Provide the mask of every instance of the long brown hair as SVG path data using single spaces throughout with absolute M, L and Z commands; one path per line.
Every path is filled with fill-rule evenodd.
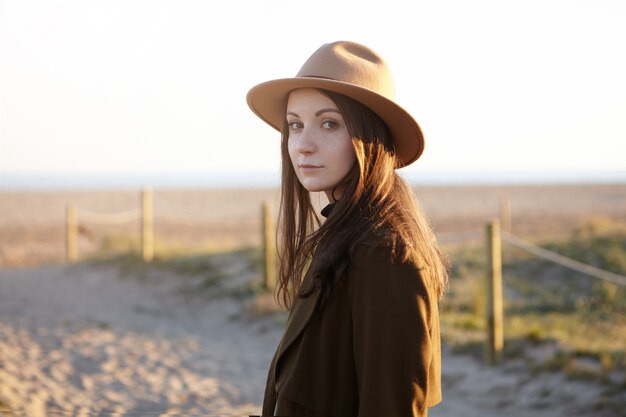
M 276 298 L 288 309 L 296 296 L 307 296 L 315 288 L 322 290 L 322 303 L 332 294 L 333 285 L 342 280 L 356 247 L 374 234 L 391 246 L 394 259 L 404 262 L 418 255 L 424 260 L 425 266 L 422 275 L 425 283 L 441 298 L 447 283 L 447 264 L 428 222 L 416 201 L 410 188 L 396 172 L 397 162 L 387 126 L 376 114 L 355 100 L 340 94 L 324 90 L 319 90 L 336 104 L 345 122 L 356 153 L 356 162 L 349 173 L 335 189 L 342 188 L 342 195 L 335 203 L 332 212 L 323 224 L 313 208 L 310 193 L 299 183 L 288 152 L 288 127 L 285 122 L 281 143 L 282 167 L 281 204 L 279 218 L 279 255 L 280 265 Z M 312 269 L 312 280 L 305 285 L 301 285 L 306 268 Z

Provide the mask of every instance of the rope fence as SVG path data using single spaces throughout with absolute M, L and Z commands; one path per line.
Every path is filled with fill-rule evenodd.
M 487 247 L 487 292 L 488 297 L 486 311 L 487 331 L 485 349 L 487 362 L 493 365 L 500 361 L 504 343 L 503 334 L 503 309 L 502 264 L 502 241 L 520 249 L 524 250 L 534 255 L 575 271 L 622 286 L 626 286 L 626 276 L 607 271 L 588 264 L 583 263 L 536 245 L 508 232 L 501 229 L 499 219 L 494 219 L 486 225 Z
M 90 223 L 101 224 L 115 225 L 127 223 L 139 220 L 141 217 L 141 213 L 138 208 L 132 209 L 126 211 L 113 213 L 106 213 L 90 211 L 76 207 L 75 209 L 76 215 L 80 217 L 83 220 Z
M 192 210 L 188 208 L 183 207 L 160 198 L 157 203 L 157 207 L 161 213 L 159 217 L 168 218 L 176 218 L 177 220 L 181 219 L 190 218 L 198 219 L 197 222 L 205 222 L 211 220 L 215 220 L 209 218 L 207 211 L 196 210 Z
M 118 225 L 140 220 L 141 224 L 141 235 L 142 255 L 144 262 L 151 262 L 154 257 L 154 201 L 152 189 L 146 187 L 141 192 L 141 208 L 136 208 L 120 212 L 106 213 L 87 210 L 70 205 L 67 207 L 66 230 L 66 259 L 68 263 L 74 262 L 79 259 L 78 241 L 79 230 L 79 221 L 104 225 Z M 276 262 L 275 232 L 271 204 L 266 200 L 261 207 L 260 219 L 261 221 L 260 240 L 263 253 L 263 265 L 264 287 L 272 290 L 275 286 Z M 190 225 L 194 226 L 204 224 L 210 221 L 209 217 L 206 212 L 184 208 L 171 203 L 165 200 L 158 200 L 159 208 L 165 208 L 166 215 L 159 215 L 159 219 L 174 219 L 179 224 Z M 234 219 L 240 222 L 245 219 Z M 195 220 L 198 216 L 202 219 Z M 195 219 L 190 221 L 189 217 Z
M 486 238 L 487 276 L 487 340 L 485 346 L 487 360 L 492 365 L 500 361 L 504 343 L 503 334 L 503 324 L 502 247 L 503 242 L 541 258 L 594 278 L 601 279 L 620 286 L 626 286 L 626 277 L 567 257 L 527 241 L 512 233 L 510 201 L 504 197 L 500 202 L 500 219 L 496 219 L 486 224 L 486 233 L 479 230 L 471 230 L 463 232 L 438 234 L 439 243 L 466 243 Z M 101 224 L 120 224 L 140 220 L 142 226 L 141 233 L 143 258 L 145 262 L 150 262 L 154 255 L 154 205 L 152 189 L 146 188 L 142 190 L 141 203 L 142 207 L 115 213 L 104 213 L 91 211 L 69 206 L 67 212 L 67 261 L 72 262 L 78 259 L 77 235 L 78 231 L 78 217 L 82 221 Z M 260 240 L 263 256 L 263 272 L 265 289 L 272 290 L 275 285 L 276 264 L 275 232 L 271 204 L 267 201 L 261 206 L 260 219 L 261 223 Z M 185 208 L 160 200 L 158 206 L 166 209 L 167 215 L 158 217 L 171 218 L 175 216 L 178 222 L 186 224 L 199 224 L 204 222 L 198 218 L 209 220 L 210 213 Z
M 152 210 L 152 190 L 148 188 L 142 189 L 142 207 L 119 212 L 109 213 L 97 212 L 84 209 L 70 205 L 67 206 L 66 225 L 66 258 L 67 262 L 76 262 L 79 258 L 78 242 L 79 230 L 79 217 L 82 222 L 94 223 L 101 225 L 119 225 L 140 220 L 142 221 L 142 250 L 144 261 L 150 261 L 153 256 L 153 251 Z
M 608 281 L 621 286 L 626 286 L 626 276 L 624 276 L 589 265 L 564 256 L 536 245 L 524 240 L 519 237 L 504 231 L 501 232 L 504 241 L 516 247 L 527 251 L 537 256 L 576 271 L 590 276 Z
M 207 210 L 193 210 L 170 202 L 161 198 L 159 198 L 155 203 L 155 211 L 159 212 L 155 217 L 162 221 L 168 221 L 187 226 L 196 226 L 205 225 L 209 222 L 215 222 L 219 221 L 219 216 L 213 214 Z M 242 215 L 240 216 L 229 216 L 229 223 L 236 223 L 243 222 L 249 219 L 249 216 Z
M 500 238 L 506 243 L 518 248 L 526 251 L 538 257 L 548 260 L 565 267 L 587 275 L 593 277 L 605 280 L 621 286 L 626 286 L 626 276 L 601 269 L 592 265 L 586 264 L 542 247 L 525 240 L 520 237 L 506 231 L 500 226 Z M 439 243 L 466 243 L 481 239 L 483 235 L 479 230 L 473 230 L 457 233 L 456 232 L 437 234 Z

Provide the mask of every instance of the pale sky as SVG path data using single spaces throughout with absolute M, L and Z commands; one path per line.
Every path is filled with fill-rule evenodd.
M 91 174 L 206 173 L 277 172 L 279 165 L 279 135 L 250 112 L 244 99 L 249 88 L 265 80 L 293 76 L 311 53 L 324 43 L 342 39 L 363 43 L 378 51 L 388 61 L 396 78 L 398 102 L 411 112 L 424 131 L 427 146 L 422 158 L 403 173 L 463 171 L 572 171 L 585 172 L 626 172 L 626 2 L 619 0 L 546 0 L 512 1 L 497 0 L 365 1 L 318 1 L 82 0 L 0 0 L 0 168 L 2 172 Z

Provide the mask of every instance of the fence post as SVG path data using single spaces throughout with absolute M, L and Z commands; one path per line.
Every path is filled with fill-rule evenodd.
M 486 309 L 487 331 L 487 338 L 485 348 L 486 357 L 488 364 L 494 365 L 500 362 L 504 343 L 503 332 L 503 309 L 502 266 L 500 228 L 499 221 L 495 219 L 486 225 L 487 245 L 487 302 Z
M 274 230 L 271 210 L 269 202 L 265 201 L 262 206 L 262 243 L 264 266 L 264 288 L 271 290 L 275 288 L 275 259 Z
M 500 199 L 500 215 L 501 229 L 505 231 L 510 233 L 512 225 L 511 224 L 511 209 L 510 198 L 507 196 Z
M 148 187 L 144 187 L 142 191 L 142 248 L 143 260 L 146 262 L 151 262 L 154 255 L 154 243 L 153 220 L 153 194 L 152 189 Z
M 66 232 L 66 259 L 68 263 L 70 263 L 78 260 L 78 227 L 77 223 L 75 207 L 71 205 L 67 205 Z

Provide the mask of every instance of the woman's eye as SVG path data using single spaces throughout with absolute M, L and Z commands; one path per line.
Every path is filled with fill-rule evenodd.
M 302 128 L 303 126 L 303 124 L 301 122 L 297 121 L 290 121 L 292 122 L 288 122 L 288 125 L 291 130 L 297 130 Z
M 332 120 L 327 120 L 322 123 L 322 127 L 326 128 L 327 129 L 333 129 L 337 127 L 338 125 L 338 123 Z

